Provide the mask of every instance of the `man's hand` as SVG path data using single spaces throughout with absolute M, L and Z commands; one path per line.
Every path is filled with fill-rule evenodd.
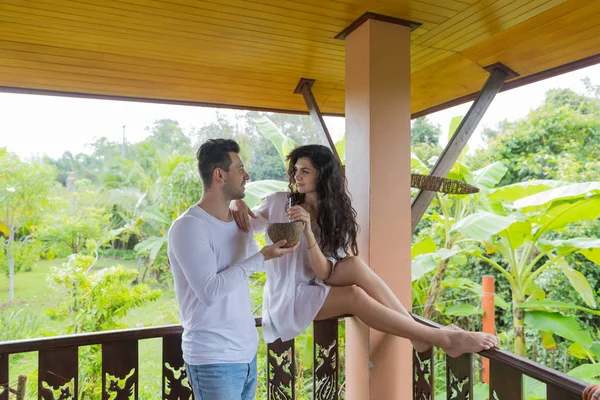
M 234 219 L 236 223 L 241 230 L 246 233 L 250 231 L 250 227 L 249 216 L 255 219 L 258 218 L 247 205 L 243 200 L 236 200 L 230 204 L 230 209 Z
M 260 251 L 263 254 L 265 261 L 275 258 L 278 258 L 284 255 L 294 252 L 298 248 L 299 243 L 292 247 L 288 248 L 283 248 L 287 241 L 285 239 L 278 242 L 268 246 L 263 247 Z

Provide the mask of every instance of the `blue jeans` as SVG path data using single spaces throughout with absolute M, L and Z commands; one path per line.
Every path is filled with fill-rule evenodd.
M 248 364 L 221 364 L 199 365 L 190 365 L 186 363 L 187 374 L 193 389 L 195 400 L 255 400 L 257 381 L 256 357 Z

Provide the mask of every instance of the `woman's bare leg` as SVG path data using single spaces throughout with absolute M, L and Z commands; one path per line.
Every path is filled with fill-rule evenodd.
M 410 314 L 383 280 L 367 265 L 359 257 L 348 257 L 338 263 L 331 277 L 324 282 L 331 286 L 348 286 L 355 285 L 360 287 L 371 297 L 387 307 L 403 315 L 412 319 Z M 412 340 L 412 344 L 418 352 L 423 352 L 427 350 L 431 347 L 432 343 Z
M 332 287 L 322 308 L 317 315 L 316 320 L 326 319 L 345 314 L 352 314 L 359 318 L 367 325 L 377 330 L 412 340 L 431 343 L 442 348 L 450 357 L 457 357 L 465 353 L 473 353 L 489 349 L 497 345 L 498 340 L 494 335 L 478 332 L 473 332 L 445 329 L 436 329 L 425 326 L 413 320 L 410 316 L 406 316 L 383 305 L 371 297 L 362 289 L 356 286 L 344 286 L 340 287 Z

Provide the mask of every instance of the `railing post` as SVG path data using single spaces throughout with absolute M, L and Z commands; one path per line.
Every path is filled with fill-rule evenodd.
M 473 399 L 473 359 L 472 354 L 465 354 L 457 358 L 446 356 L 446 370 L 447 400 L 468 400 Z
M 192 398 L 192 393 L 191 384 L 189 381 L 183 358 L 181 344 L 182 334 L 174 335 L 164 336 L 162 342 L 162 357 L 163 361 L 162 387 L 162 399 L 170 399 L 187 400 Z
M 413 350 L 413 394 L 414 400 L 433 400 L 434 396 L 434 349 L 432 348 L 422 353 L 419 353 L 415 350 Z
M 547 387 L 547 400 L 581 400 L 581 395 L 575 395 L 562 389 L 548 384 Z
M 490 374 L 489 397 L 490 400 L 509 400 L 522 399 L 523 387 L 523 378 L 522 373 L 515 369 L 494 360 L 490 360 Z
M 40 351 L 38 357 L 38 390 L 40 399 L 55 399 L 54 393 L 60 393 L 62 399 L 77 399 L 79 394 L 78 391 L 78 346 L 69 347 L 54 349 Z
M 314 337 L 313 344 L 313 396 L 314 400 L 338 400 L 338 394 L 339 363 L 338 346 L 338 319 L 332 319 L 321 321 L 314 321 L 313 326 Z
M 293 339 L 285 342 L 278 340 L 267 345 L 267 376 L 268 380 L 267 387 L 267 400 L 295 400 L 296 369 L 295 366 L 295 347 Z
M 9 354 L 4 353 L 0 353 L 0 400 L 8 400 L 9 396 Z
M 130 398 L 129 393 L 132 392 L 134 399 L 138 399 L 139 386 L 138 375 L 138 340 L 130 340 L 111 343 L 106 343 L 102 345 L 102 400 Z

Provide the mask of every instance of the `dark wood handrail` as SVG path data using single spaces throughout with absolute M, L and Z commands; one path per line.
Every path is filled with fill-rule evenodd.
M 493 349 L 480 352 L 479 354 L 491 360 L 494 360 L 544 383 L 561 388 L 571 394 L 580 396 L 582 392 L 588 385 L 588 384 L 565 374 L 534 362 L 501 349 Z M 412 314 L 414 319 L 424 325 L 437 328 L 442 328 L 443 326 L 420 316 Z
M 175 335 L 180 335 L 183 331 L 182 325 L 168 325 L 166 326 L 128 329 L 102 332 L 78 334 L 44 338 L 17 340 L 0 342 L 0 354 L 10 354 L 49 350 L 61 348 L 90 345 L 165 337 Z M 580 395 L 588 385 L 584 382 L 506 351 L 497 349 L 480 352 L 481 355 L 522 373 L 542 382 L 562 389 L 569 394 Z M 436 328 L 442 328 L 442 326 L 417 315 L 412 315 L 415 320 L 424 325 Z M 263 326 L 261 317 L 255 317 L 256 327 Z M 351 317 L 347 315 L 339 318 Z

